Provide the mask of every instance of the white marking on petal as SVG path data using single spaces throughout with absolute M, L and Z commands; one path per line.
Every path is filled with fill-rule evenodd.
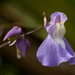
M 55 41 L 59 44 L 61 44 L 63 48 L 65 48 L 65 44 L 63 40 L 63 37 L 65 33 L 66 32 L 65 27 L 63 24 L 63 23 L 58 24 L 60 23 L 58 23 L 56 24 L 57 28 L 53 33 L 53 37 Z
M 16 43 L 17 40 L 14 41 L 10 44 L 8 45 L 11 46 Z
M 22 56 L 18 54 L 17 53 L 17 57 L 19 60 Z

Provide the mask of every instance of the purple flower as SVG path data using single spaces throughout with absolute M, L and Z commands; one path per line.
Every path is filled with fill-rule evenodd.
M 28 49 L 29 49 L 30 45 L 29 41 L 26 39 L 19 38 L 16 43 L 17 51 L 17 57 L 18 59 L 22 57 L 21 56 L 25 57 Z
M 21 56 L 25 57 L 26 55 L 26 53 L 30 45 L 29 41 L 28 40 L 23 37 L 25 36 L 21 37 L 20 38 L 20 34 L 22 30 L 20 27 L 16 26 L 14 26 L 6 35 L 3 40 L 4 42 L 7 38 L 9 40 L 11 44 L 8 45 L 11 46 L 15 43 L 16 43 L 17 53 L 17 57 L 18 59 L 22 57 Z
M 46 22 L 47 20 L 46 16 L 44 15 L 46 17 L 44 18 L 45 24 L 44 24 L 46 31 L 47 29 L 48 35 L 44 41 L 43 42 L 38 49 L 37 53 L 37 57 L 39 61 L 40 61 L 42 65 L 51 67 L 56 66 L 57 66 L 61 63 L 64 62 L 66 62 L 72 58 L 74 53 L 72 49 L 67 41 L 64 37 L 64 35 L 66 31 L 64 24 L 67 19 L 66 15 L 64 13 L 58 12 L 56 12 L 52 14 L 51 17 L 51 21 L 50 22 Z M 43 13 L 45 14 L 45 12 Z
M 20 27 L 16 26 L 14 26 L 6 35 L 3 40 L 4 41 L 9 38 L 19 35 L 21 32 L 22 31 Z

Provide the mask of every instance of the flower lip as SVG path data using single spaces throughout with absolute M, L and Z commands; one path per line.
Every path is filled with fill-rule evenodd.
M 67 50 L 63 48 L 61 44 L 59 44 L 53 40 L 50 36 L 49 34 L 47 37 L 43 42 L 38 49 L 37 54 L 36 55 L 39 61 L 40 61 L 42 65 L 51 67 L 56 66 L 60 65 L 59 64 L 63 62 L 67 62 L 72 56 Z

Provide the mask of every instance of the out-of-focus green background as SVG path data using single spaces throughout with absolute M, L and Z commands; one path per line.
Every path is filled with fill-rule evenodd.
M 66 14 L 68 18 L 67 22 L 65 23 L 66 31 L 67 31 L 65 35 L 66 38 L 70 44 L 74 51 L 75 51 L 75 0 L 0 0 L 0 44 L 5 43 L 2 40 L 5 35 L 13 26 L 18 25 L 16 26 L 21 26 L 26 32 L 27 30 L 27 32 L 32 30 L 35 29 L 39 28 L 43 26 L 43 18 L 42 13 L 45 11 L 47 15 L 48 19 L 49 22 L 50 20 L 50 15 L 55 12 L 58 11 L 62 12 Z M 36 53 L 38 49 L 38 48 L 44 39 L 46 38 L 47 34 L 46 30 L 44 29 L 43 29 L 39 31 L 29 35 L 27 37 L 31 44 L 30 48 L 27 53 L 27 56 L 25 58 L 17 59 L 16 54 L 16 48 L 14 44 L 12 47 L 6 46 L 0 49 L 0 75 L 75 75 L 75 65 L 71 66 L 70 66 L 67 61 L 67 63 L 63 63 L 56 67 L 46 67 L 42 66 L 36 57 Z

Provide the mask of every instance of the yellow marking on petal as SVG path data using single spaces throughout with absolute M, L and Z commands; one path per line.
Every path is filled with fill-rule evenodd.
M 61 23 L 63 27 L 63 36 L 65 34 L 66 30 L 65 31 L 65 27 L 62 21 Z
M 57 25 L 57 29 L 60 34 L 61 32 L 61 27 L 59 23 L 55 24 Z

